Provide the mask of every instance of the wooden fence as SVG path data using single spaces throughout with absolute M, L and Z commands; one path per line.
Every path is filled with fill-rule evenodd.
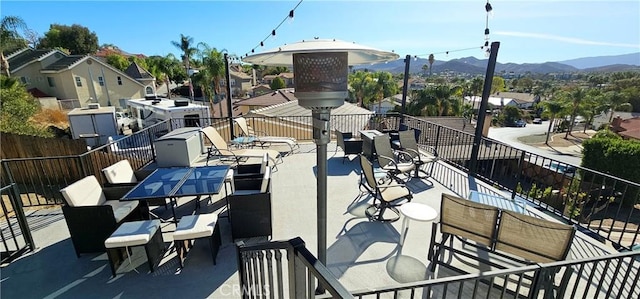
M 87 143 L 83 140 L 78 140 L 55 138 L 47 138 L 32 136 L 21 135 L 4 132 L 0 134 L 1 154 L 0 158 L 4 159 L 19 158 L 46 157 L 76 155 L 81 154 L 87 151 Z

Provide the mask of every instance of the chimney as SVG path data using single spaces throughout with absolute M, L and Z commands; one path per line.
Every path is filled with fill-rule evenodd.
M 616 132 L 622 131 L 620 125 L 622 121 L 621 117 L 618 115 L 613 119 L 611 123 L 611 127 L 612 131 L 618 133 Z

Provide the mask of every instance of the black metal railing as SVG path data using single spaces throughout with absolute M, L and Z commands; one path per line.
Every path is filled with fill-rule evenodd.
M 299 237 L 286 241 L 277 241 L 253 245 L 237 245 L 238 267 L 241 294 L 236 294 L 244 298 L 316 298 L 316 280 L 322 289 L 329 293 L 332 298 L 352 298 L 351 294 L 344 288 L 323 264 L 319 262 L 307 249 L 303 240 Z
M 23 253 L 34 249 L 35 247 L 32 235 L 26 217 L 22 208 L 22 202 L 20 194 L 15 183 L 0 187 L 0 193 L 1 197 L 0 202 L 0 265 L 9 262 Z
M 126 158 L 136 170 L 155 160 L 155 156 L 153 148 L 153 140 L 161 136 L 168 122 L 163 122 L 130 135 L 93 149 L 79 155 L 67 156 L 2 159 L 2 185 L 15 183 L 22 197 L 22 206 L 39 206 L 60 204 L 64 202 L 59 190 L 88 175 L 94 175 L 103 183 L 102 169 Z
M 513 199 L 517 197 L 525 199 L 539 206 L 570 223 L 577 224 L 582 230 L 599 239 L 612 241 L 616 247 L 629 249 L 635 244 L 640 243 L 640 183 L 630 181 L 607 174 L 567 163 L 533 153 L 487 138 L 482 137 L 479 148 L 476 177 L 491 185 L 510 192 Z M 420 130 L 419 144 L 435 147 L 440 159 L 465 172 L 469 173 L 469 163 L 473 146 L 473 135 L 417 118 L 406 116 L 407 128 Z M 453 184 L 448 181 L 441 181 L 442 184 L 451 188 L 462 188 L 453 191 L 463 196 L 469 194 L 465 184 Z
M 478 273 L 458 275 L 408 283 L 372 290 L 359 290 L 351 292 L 355 298 L 640 298 L 640 288 L 638 271 L 640 267 L 640 252 L 625 252 L 605 256 L 571 261 L 572 260 Z M 528 280 L 533 277 L 541 278 L 534 282 Z

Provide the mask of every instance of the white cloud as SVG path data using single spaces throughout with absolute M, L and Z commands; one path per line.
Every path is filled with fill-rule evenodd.
M 640 48 L 640 44 L 615 43 L 607 42 L 594 41 L 577 38 L 569 37 L 558 36 L 547 34 L 520 32 L 498 31 L 492 34 L 503 36 L 523 37 L 539 39 L 552 40 L 568 43 L 575 44 L 587 45 L 604 46 L 619 47 L 632 48 Z

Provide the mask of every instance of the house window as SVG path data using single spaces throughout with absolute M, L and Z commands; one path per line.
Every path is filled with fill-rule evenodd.
M 235 79 L 231 79 L 230 81 L 230 85 L 233 86 L 237 85 L 236 84 L 236 80 Z
M 221 87 L 226 86 L 226 82 L 225 79 L 221 79 L 219 83 Z
M 124 85 L 122 83 L 122 79 L 119 75 L 117 78 L 117 81 L 118 85 Z
M 100 86 L 104 86 L 104 78 L 100 76 L 99 75 L 98 80 Z
M 29 77 L 24 76 L 23 75 L 20 79 L 23 84 L 29 84 L 30 82 Z
M 75 78 L 76 86 L 78 87 L 82 87 L 82 85 L 81 78 L 77 76 Z
M 55 87 L 55 82 L 53 77 L 47 77 L 47 79 L 49 87 Z
M 146 89 L 146 94 L 149 95 L 153 95 L 154 93 L 152 87 L 147 86 Z

